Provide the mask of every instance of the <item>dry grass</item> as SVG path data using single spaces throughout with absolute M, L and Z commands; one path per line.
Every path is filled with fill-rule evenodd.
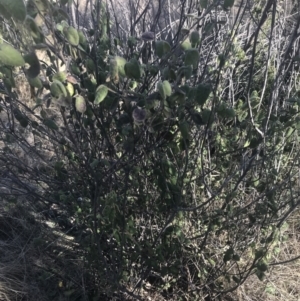
M 16 205 L 15 208 L 10 208 L 8 204 L 2 209 L 0 215 L 0 225 L 1 229 L 0 236 L 0 254 L 1 258 L 0 273 L 0 300 L 32 300 L 27 298 L 29 295 L 38 298 L 38 296 L 42 296 L 37 287 L 30 285 L 34 280 L 29 277 L 32 271 L 32 268 L 30 264 L 35 256 L 30 246 L 30 242 L 40 231 L 33 219 L 26 219 L 22 209 Z M 7 202 L 1 200 L 2 206 Z
M 17 202 L 10 201 L 6 202 L 2 199 L 1 201 L 3 208 L 0 213 L 0 254 L 1 258 L 0 271 L 0 300 L 9 301 L 30 301 L 37 300 L 41 301 L 60 300 L 88 300 L 85 294 L 86 287 L 85 274 L 81 257 L 75 249 L 76 244 L 73 238 L 62 233 L 54 223 L 49 226 L 44 217 L 33 208 Z
M 283 264 L 277 264 L 282 262 L 286 262 L 296 257 L 300 256 L 300 209 L 289 218 L 288 223 L 289 226 L 284 233 L 286 240 L 281 242 L 278 249 L 279 253 L 273 255 L 271 261 L 274 265 L 270 266 L 266 279 L 264 281 L 260 281 L 254 274 L 235 292 L 235 300 L 244 301 L 259 301 L 263 300 L 268 301 L 300 301 L 300 259 Z

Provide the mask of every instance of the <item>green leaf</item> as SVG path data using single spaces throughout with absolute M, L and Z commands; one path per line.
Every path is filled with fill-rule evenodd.
M 139 80 L 141 76 L 141 67 L 137 60 L 135 58 L 133 59 L 132 59 L 128 62 L 125 64 L 124 69 L 127 77 L 137 80 Z M 118 64 L 117 67 L 117 72 L 119 71 L 118 68 Z
M 219 54 L 221 55 L 218 55 L 219 64 L 219 68 L 223 68 L 226 62 L 226 58 L 224 54 Z
M 204 109 L 201 113 L 201 117 L 204 123 L 208 125 L 209 126 L 211 126 L 214 120 L 214 117 L 212 111 L 208 109 Z
M 85 77 L 83 80 L 83 84 L 86 89 L 87 89 L 89 93 L 90 92 L 94 93 L 95 92 L 97 83 L 94 77 Z
M 240 256 L 236 254 L 234 254 L 232 258 L 232 260 L 236 261 L 240 261 Z
M 178 89 L 178 90 L 173 93 L 170 97 L 170 101 L 176 103 L 180 105 L 184 104 L 185 98 L 185 93 L 182 91 Z
M 39 75 L 40 71 L 40 63 L 37 56 L 35 52 L 31 52 L 23 56 L 24 59 L 26 63 L 28 63 L 30 66 L 26 71 L 28 77 L 32 78 L 36 78 Z
M 162 81 L 164 82 L 159 82 L 157 86 L 158 88 L 158 90 L 163 100 L 167 99 L 165 98 L 171 95 L 172 91 L 172 89 L 170 83 L 166 80 Z
M 2 43 L 4 44 L 0 44 L 0 65 L 5 65 L 17 67 L 19 66 L 23 66 L 25 65 L 25 61 L 20 52 L 8 44 L 6 43 Z
M 131 82 L 130 80 L 129 87 L 131 90 L 135 90 L 138 85 L 138 83 L 137 82 L 132 80 Z
M 34 87 L 40 89 L 43 87 L 43 84 L 40 78 L 38 77 L 33 78 L 29 77 L 27 78 L 29 83 L 32 87 Z
M 91 73 L 95 72 L 96 68 L 94 61 L 92 59 L 88 58 L 86 62 L 87 71 L 90 73 Z
M 219 116 L 219 117 L 224 118 L 233 118 L 235 117 L 235 113 L 234 109 L 230 108 L 228 108 L 227 104 L 225 102 L 221 102 L 217 108 L 216 110 Z
M 7 90 L 11 92 L 13 87 L 14 89 L 15 87 L 15 83 L 13 79 L 14 78 L 5 78 L 4 77 L 3 82 Z
M 192 46 L 189 39 L 184 40 L 181 44 L 181 48 L 184 50 L 187 50 L 192 48 Z
M 117 56 L 113 59 L 117 62 L 116 63 L 119 76 L 124 77 L 126 76 L 125 69 L 124 70 L 126 62 L 126 61 L 123 57 Z
M 200 84 L 196 87 L 196 91 L 195 100 L 198 104 L 198 105 L 203 106 L 206 102 L 209 97 L 209 96 L 211 92 L 211 87 L 207 84 Z
M 94 169 L 96 168 L 99 162 L 99 160 L 98 159 L 94 159 L 90 164 L 91 168 Z
M 86 37 L 82 31 L 78 31 L 79 39 L 79 44 L 84 48 L 82 49 L 87 50 L 88 48 L 88 42 L 86 38 Z
M 158 41 L 155 43 L 156 55 L 160 58 L 161 58 L 166 54 L 170 52 L 171 48 L 170 44 L 168 42 L 161 40 L 162 41 Z
M 52 96 L 57 97 L 55 98 L 60 98 L 61 96 L 66 97 L 68 96 L 67 91 L 64 85 L 60 81 L 56 80 L 54 80 L 50 87 L 50 89 Z
M 0 1 L 0 13 L 4 18 L 5 19 L 9 20 L 12 16 L 5 8 L 1 3 Z
M 65 71 L 60 71 L 56 73 L 55 73 L 52 78 L 54 82 L 54 80 L 56 80 L 62 82 L 62 83 L 66 81 L 67 77 L 67 75 Z
M 200 0 L 200 4 L 201 8 L 206 9 L 208 5 L 208 0 Z
M 200 35 L 198 31 L 193 31 L 192 33 L 191 31 L 190 38 L 190 42 L 193 44 L 191 45 L 196 45 L 200 40 Z
M 190 30 L 186 28 L 182 28 L 181 31 L 182 35 L 186 35 L 189 34 Z
M 78 95 L 75 99 L 75 107 L 78 112 L 83 113 L 86 111 L 86 103 L 84 97 L 80 95 Z
M 259 280 L 262 281 L 264 280 L 266 275 L 265 274 L 265 273 L 259 270 L 256 270 L 255 273 Z
M 127 41 L 127 45 L 131 48 L 137 45 L 137 39 L 135 37 L 131 36 L 129 36 Z
M 7 13 L 12 16 L 15 20 L 22 22 L 24 22 L 24 21 L 26 17 L 26 8 L 23 0 L 0 0 L 0 5 L 5 9 L 5 13 L 3 14 L 4 18 L 6 13 L 7 15 Z M 2 11 L 0 11 L 1 15 L 2 13 Z
M 28 121 L 27 117 L 19 110 L 18 109 L 14 109 L 13 112 L 15 117 L 18 121 L 22 127 L 26 128 L 27 127 L 29 122 Z
M 224 0 L 224 4 L 223 7 L 226 11 L 229 7 L 230 9 L 234 4 L 234 0 Z
M 256 267 L 257 267 L 258 270 L 262 272 L 266 272 L 268 270 L 268 266 L 266 262 L 262 260 L 258 262 Z
M 192 75 L 193 73 L 193 69 L 192 65 L 188 65 L 186 66 L 181 66 L 178 70 L 177 75 L 183 77 L 184 75 L 185 79 L 189 79 Z
M 189 139 L 189 125 L 187 121 L 183 121 L 183 122 L 179 124 L 179 129 L 184 140 L 185 138 L 186 140 Z
M 265 251 L 262 249 L 258 249 L 256 250 L 255 251 L 255 259 L 258 259 L 262 257 L 263 255 L 264 257 Z
M 42 32 L 40 30 L 34 19 L 28 15 L 26 17 L 25 24 L 33 39 L 34 39 L 35 43 L 43 43 L 44 41 L 44 36 Z
M 185 62 L 184 62 L 187 67 L 187 65 L 191 65 L 195 68 L 197 67 L 199 59 L 199 53 L 197 49 L 192 48 L 185 51 Z
M 44 125 L 45 125 L 49 128 L 53 130 L 57 130 L 59 129 L 55 122 L 53 120 L 49 119 L 46 119 L 43 121 Z
M 94 104 L 98 105 L 99 104 L 105 99 L 108 93 L 108 89 L 105 85 L 101 85 L 97 87 L 95 97 Z
M 62 5 L 66 5 L 69 1 L 70 0 L 60 0 L 60 4 Z
M 74 74 L 79 76 L 81 73 L 81 71 L 78 65 L 74 62 L 72 62 L 70 66 L 70 71 Z
M 205 125 L 205 124 L 202 118 L 200 113 L 196 112 L 194 113 L 192 113 L 191 116 L 192 120 L 194 121 L 196 125 Z
M 48 0 L 27 0 L 27 10 L 28 14 L 32 15 L 35 17 L 37 13 L 39 13 L 43 15 L 48 12 L 49 12 L 50 4 Z
M 69 297 L 73 294 L 75 294 L 73 293 L 77 291 L 74 289 L 69 289 L 71 290 L 64 291 L 64 295 L 67 297 Z
M 118 82 L 119 78 L 118 69 L 118 65 L 116 60 L 114 59 L 110 59 L 109 69 L 110 71 L 110 79 L 114 81 Z
M 189 140 L 184 139 L 181 137 L 179 141 L 179 146 L 182 152 L 183 151 L 184 151 L 188 149 L 190 144 Z
M 156 76 L 157 75 L 159 71 L 159 67 L 156 65 L 152 65 L 150 66 L 149 67 L 149 71 L 152 76 Z
M 193 71 L 193 69 L 191 65 L 187 65 L 189 66 L 185 66 L 183 70 L 184 74 L 184 77 L 187 79 L 191 78 Z
M 78 46 L 79 42 L 79 35 L 77 31 L 74 27 L 70 26 L 69 27 L 65 27 L 63 30 L 63 32 L 68 42 L 73 46 Z
M 229 261 L 233 258 L 234 252 L 233 248 L 231 247 L 228 249 L 227 249 L 224 255 L 223 260 L 225 263 Z
M 68 96 L 71 97 L 74 95 L 75 91 L 73 84 L 72 84 L 69 82 L 68 82 L 65 88 L 66 88 Z

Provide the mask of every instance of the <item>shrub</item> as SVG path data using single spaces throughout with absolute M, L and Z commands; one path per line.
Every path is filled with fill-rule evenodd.
M 17 195 L 26 194 L 28 202 L 49 210 L 54 204 L 62 212 L 59 223 L 60 227 L 75 237 L 83 254 L 88 271 L 94 276 L 95 287 L 89 292 L 95 299 L 103 293 L 109 299 L 118 296 L 140 298 L 146 294 L 156 294 L 167 299 L 186 300 L 209 295 L 213 298 L 234 290 L 253 272 L 262 280 L 267 271 L 271 252 L 280 238 L 280 230 L 287 217 L 297 206 L 295 187 L 298 173 L 298 87 L 294 80 L 298 73 L 294 68 L 297 57 L 293 52 L 299 22 L 293 27 L 288 44 L 280 28 L 282 11 L 271 0 L 260 12 L 256 9 L 257 22 L 252 22 L 249 34 L 245 36 L 247 21 L 238 11 L 234 28 L 225 19 L 233 2 L 227 0 L 222 7 L 204 1 L 196 14 L 196 1 L 188 12 L 187 4 L 182 3 L 180 19 L 171 29 L 171 39 L 163 40 L 155 33 L 143 41 L 140 21 L 149 19 L 149 11 L 145 8 L 133 22 L 125 40 L 121 37 L 119 23 L 113 10 L 98 0 L 92 10 L 93 28 L 86 31 L 73 27 L 64 9 L 66 1 L 60 1 L 62 6 L 46 1 L 28 1 L 26 9 L 26 20 L 20 20 L 19 13 L 7 7 L 0 46 L 1 77 L 5 86 L 1 98 L 1 130 L 3 147 L 1 161 Z M 22 71 L 32 89 L 32 103 L 25 102 L 16 88 L 15 75 Z M 41 17 L 49 31 L 47 36 L 36 20 Z M 273 40 L 275 27 L 279 32 L 279 40 Z M 159 19 L 161 12 L 160 6 L 154 19 Z M 271 17 L 264 12 L 273 9 Z M 45 55 L 44 60 L 39 57 L 40 51 Z

